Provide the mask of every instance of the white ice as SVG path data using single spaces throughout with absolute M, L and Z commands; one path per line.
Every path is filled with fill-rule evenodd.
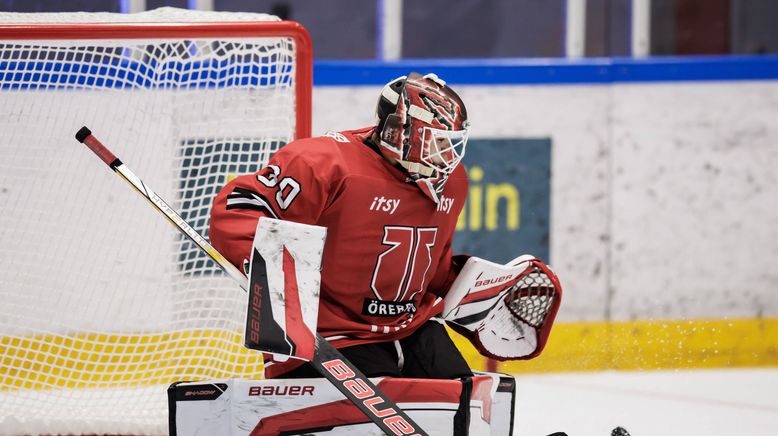
M 540 375 L 517 375 L 517 391 L 514 436 L 544 436 L 561 430 L 571 436 L 610 436 L 613 427 L 622 426 L 633 436 L 778 436 L 778 368 L 759 369 L 731 369 L 634 372 L 608 372 Z

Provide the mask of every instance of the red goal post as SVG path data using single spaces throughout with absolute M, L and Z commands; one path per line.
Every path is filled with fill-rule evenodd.
M 189 241 L 138 203 L 134 193 L 119 187 L 111 172 L 95 170 L 94 157 L 75 142 L 72 133 L 84 124 L 95 128 L 201 233 L 207 232 L 210 201 L 224 183 L 237 174 L 255 171 L 284 143 L 311 135 L 312 47 L 309 35 L 300 24 L 258 14 L 164 10 L 138 14 L 0 14 L 0 210 L 0 405 L 0 434 L 165 434 L 168 427 L 166 387 L 173 381 L 261 377 L 261 357 L 243 348 L 241 335 L 245 314 L 245 294 Z

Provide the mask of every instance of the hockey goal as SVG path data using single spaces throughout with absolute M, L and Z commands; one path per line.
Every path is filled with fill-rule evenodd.
M 204 13 L 167 8 L 139 14 L 0 14 L 0 362 L 0 434 L 167 434 L 167 387 L 171 382 L 231 377 L 256 378 L 262 375 L 261 357 L 242 348 L 241 330 L 245 317 L 245 294 L 194 246 L 147 206 L 73 137 L 80 126 L 87 125 L 202 233 L 207 234 L 211 199 L 232 175 L 256 171 L 278 147 L 293 139 L 310 135 L 312 56 L 310 37 L 300 25 L 262 14 Z

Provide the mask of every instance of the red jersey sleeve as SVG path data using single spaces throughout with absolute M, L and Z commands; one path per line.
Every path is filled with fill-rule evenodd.
M 309 155 L 305 150 L 316 150 L 316 140 L 322 138 L 311 138 L 290 143 L 280 149 L 271 159 L 269 164 L 256 173 L 237 177 L 224 186 L 215 199 L 212 207 L 209 234 L 209 238 L 214 247 L 232 263 L 243 270 L 244 261 L 250 258 L 251 249 L 258 220 L 262 217 L 269 217 L 314 225 L 330 200 L 330 187 L 328 171 L 332 171 L 333 165 L 317 165 L 317 156 L 313 153 Z

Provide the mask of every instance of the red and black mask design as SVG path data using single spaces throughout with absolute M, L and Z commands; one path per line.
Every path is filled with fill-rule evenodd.
M 437 203 L 446 180 L 460 162 L 464 154 L 469 131 L 469 126 L 465 107 L 458 95 L 433 73 L 423 76 L 412 72 L 409 76 L 397 79 L 383 88 L 377 111 L 381 144 L 385 154 L 395 159 L 403 166 L 425 194 Z

